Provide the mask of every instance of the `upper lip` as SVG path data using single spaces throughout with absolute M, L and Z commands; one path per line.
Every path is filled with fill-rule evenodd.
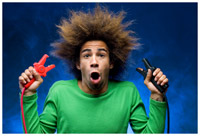
M 90 77 L 92 73 L 98 73 L 100 77 L 100 72 L 96 70 L 95 70 L 91 72 L 90 75 Z
M 90 72 L 90 76 L 92 73 L 98 73 L 100 75 L 99 71 L 93 70 L 95 71 Z

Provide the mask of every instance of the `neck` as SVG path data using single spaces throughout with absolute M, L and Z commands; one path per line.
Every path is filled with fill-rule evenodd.
M 87 84 L 85 84 L 82 80 L 78 80 L 78 85 L 80 89 L 86 93 L 94 95 L 98 95 L 103 93 L 107 91 L 108 87 L 108 81 L 104 84 L 102 89 L 98 90 L 94 90 L 89 88 Z

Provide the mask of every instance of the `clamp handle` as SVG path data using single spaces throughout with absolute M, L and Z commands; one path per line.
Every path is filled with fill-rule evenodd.
M 169 85 L 167 82 L 166 84 L 162 86 L 157 84 L 157 82 L 155 80 L 155 76 L 152 75 L 152 76 L 151 80 L 150 80 L 157 89 L 162 93 L 166 92 L 165 91 L 169 86 Z M 151 69 L 152 73 L 156 70 L 156 67 L 152 67 L 148 60 L 146 58 L 143 58 L 142 62 L 143 61 L 146 68 L 147 69 Z M 143 74 L 144 80 L 146 78 L 147 74 L 147 70 L 141 70 L 138 68 L 136 68 L 136 72 L 137 70 L 142 76 Z
M 44 55 L 37 64 L 37 62 L 36 62 L 33 64 L 35 69 L 40 75 L 41 76 L 45 77 L 47 72 L 54 68 L 55 68 L 55 67 L 54 63 L 53 65 L 50 65 L 47 67 L 44 66 L 45 63 L 47 58 L 50 57 L 46 54 L 44 54 Z
M 46 61 L 46 60 L 49 56 L 46 54 L 44 54 L 42 58 L 41 58 L 39 62 L 36 62 L 32 65 L 34 65 L 34 69 L 41 75 L 39 76 L 45 77 L 47 72 L 56 67 L 55 66 L 54 64 L 53 64 L 46 67 L 44 65 Z M 35 79 L 34 77 L 31 81 L 24 85 L 25 88 L 28 88 L 35 80 Z
M 25 88 L 30 88 L 28 87 L 32 85 L 31 84 L 35 81 L 35 79 L 34 77 L 31 81 L 24 85 Z

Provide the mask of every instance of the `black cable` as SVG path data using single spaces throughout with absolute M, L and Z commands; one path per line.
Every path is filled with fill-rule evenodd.
M 167 105 L 167 120 L 168 118 L 167 123 L 167 132 L 169 135 L 170 131 L 170 117 L 169 106 L 168 101 L 166 95 L 164 95 L 164 98 Z

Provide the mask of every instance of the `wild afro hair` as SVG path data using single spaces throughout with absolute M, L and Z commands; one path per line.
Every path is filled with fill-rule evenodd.
M 131 50 L 135 49 L 139 45 L 137 38 L 133 36 L 134 32 L 130 30 L 126 30 L 127 27 L 132 24 L 132 21 L 127 22 L 122 24 L 125 14 L 124 10 L 119 12 L 120 13 L 115 13 L 108 11 L 108 9 L 104 7 L 100 7 L 100 5 L 97 5 L 92 12 L 88 11 L 87 13 L 80 11 L 79 12 L 71 11 L 71 15 L 68 20 L 67 18 L 62 19 L 61 24 L 57 26 L 59 29 L 59 33 L 62 39 L 53 43 L 52 45 L 54 49 L 51 53 L 55 56 L 62 59 L 67 62 L 70 67 L 71 72 L 73 73 L 76 78 L 81 79 L 81 73 L 76 67 L 76 63 L 79 62 L 80 56 L 80 50 L 83 44 L 88 41 L 95 40 L 100 40 L 105 42 L 109 48 L 109 52 L 110 62 L 114 64 L 114 68 L 110 72 L 110 78 L 114 78 L 125 68 L 125 64 L 128 56 Z

